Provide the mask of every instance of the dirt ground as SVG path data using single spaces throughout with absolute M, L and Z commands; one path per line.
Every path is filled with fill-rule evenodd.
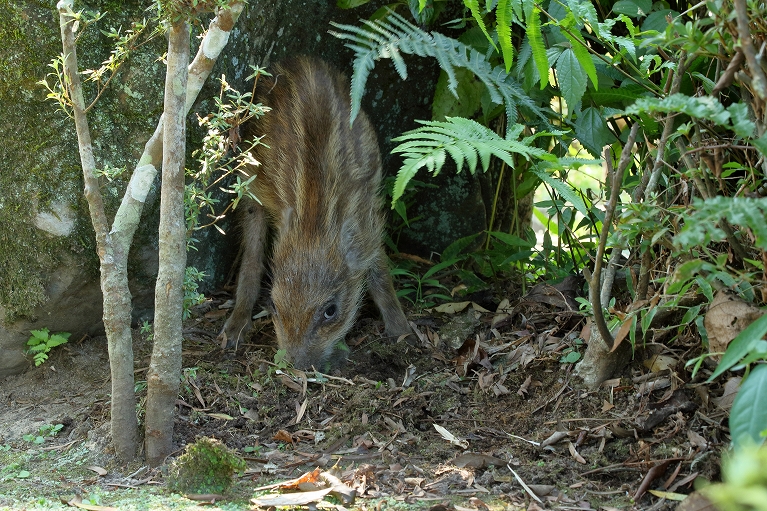
M 257 487 L 335 466 L 343 482 L 356 490 L 356 502 L 325 506 L 360 509 L 413 507 L 432 510 L 545 509 L 674 509 L 677 504 L 656 492 L 691 493 L 696 479 L 716 480 L 719 472 L 719 451 L 728 443 L 725 406 L 717 398 L 724 390 L 692 381 L 684 363 L 701 343 L 692 339 L 685 345 L 683 332 L 672 345 L 649 342 L 619 376 L 594 390 L 581 388 L 570 361 L 585 349 L 580 338 L 586 319 L 539 286 L 523 298 L 501 290 L 478 295 L 461 310 L 411 308 L 407 313 L 421 337 L 411 344 L 382 338 L 383 326 L 373 307 L 367 305 L 348 339 L 349 361 L 330 375 L 296 372 L 274 362 L 276 349 L 269 319 L 259 319 L 249 342 L 233 356 L 222 351 L 214 340 L 227 312 L 225 293 L 213 298 L 197 309 L 185 328 L 183 375 L 174 435 L 179 451 L 200 436 L 214 436 L 246 458 L 248 469 L 221 502 L 204 509 L 250 509 L 249 498 L 263 494 Z M 129 509 L 201 509 L 203 505 L 164 490 L 162 470 L 149 470 L 138 462 L 124 468 L 114 461 L 109 443 L 109 369 L 105 339 L 83 339 L 57 349 L 46 364 L 0 382 L 0 509 L 48 509 L 80 497 L 92 505 Z M 137 389 L 143 401 L 151 343 L 138 330 L 134 335 Z M 129 500 L 142 491 L 166 500 L 146 507 Z M 55 435 L 45 426 L 63 425 Z

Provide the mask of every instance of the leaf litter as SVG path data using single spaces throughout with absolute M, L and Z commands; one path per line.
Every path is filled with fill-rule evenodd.
M 703 384 L 712 368 L 704 368 L 693 382 L 684 364 L 700 341 L 681 337 L 672 345 L 647 342 L 627 369 L 595 390 L 579 387 L 566 354 L 583 352 L 582 330 L 586 325 L 568 289 L 539 284 L 523 297 L 501 296 L 497 303 L 462 301 L 454 305 L 409 313 L 416 336 L 412 343 L 382 339 L 382 325 L 369 306 L 348 338 L 349 361 L 331 375 L 296 370 L 275 362 L 275 342 L 268 318 L 258 318 L 250 341 L 233 356 L 223 352 L 214 341 L 224 317 L 214 313 L 225 300 L 212 299 L 201 306 L 185 328 L 184 375 L 176 411 L 174 441 L 179 449 L 201 436 L 213 436 L 241 454 L 249 466 L 228 495 L 204 499 L 209 509 L 223 498 L 249 509 L 282 507 L 377 509 L 402 503 L 429 510 L 532 509 L 673 509 L 680 494 L 690 493 L 696 478 L 717 479 L 720 452 L 728 443 L 726 421 L 732 385 Z M 109 375 L 105 344 L 97 339 L 67 345 L 45 365 L 1 382 L 0 394 L 0 466 L 0 507 L 19 505 L 33 486 L 38 496 L 97 491 L 105 508 L 142 488 L 161 493 L 163 472 L 139 466 L 121 467 L 112 457 L 108 433 Z M 56 437 L 47 438 L 42 449 L 22 439 L 45 424 L 66 424 Z M 136 332 L 137 380 L 143 379 L 151 346 Z M 18 477 L 22 469 L 31 476 Z

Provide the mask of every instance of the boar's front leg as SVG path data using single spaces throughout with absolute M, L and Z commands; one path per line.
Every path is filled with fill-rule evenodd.
M 265 214 L 263 207 L 252 200 L 240 205 L 245 208 L 239 220 L 242 231 L 241 249 L 242 253 L 240 268 L 237 280 L 236 301 L 231 315 L 227 320 L 219 337 L 222 348 L 236 348 L 244 340 L 244 336 L 252 327 L 252 309 L 259 295 L 262 274 L 263 270 L 264 248 L 267 226 Z
M 391 336 L 398 337 L 402 335 L 411 333 L 411 329 L 403 312 L 394 288 L 388 265 L 388 260 L 382 248 L 380 248 L 377 256 L 369 275 L 369 290 L 374 302 L 380 310 L 384 321 L 386 333 Z

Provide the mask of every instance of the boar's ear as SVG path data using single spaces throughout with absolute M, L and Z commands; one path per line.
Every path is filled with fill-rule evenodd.
M 354 220 L 348 219 L 343 224 L 341 230 L 340 243 L 340 247 L 345 259 L 348 268 L 353 271 L 357 271 L 366 267 L 366 263 L 362 249 L 362 244 L 360 238 L 359 226 Z

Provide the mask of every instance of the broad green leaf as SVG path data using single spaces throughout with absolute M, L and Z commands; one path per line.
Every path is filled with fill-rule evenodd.
M 587 96 L 591 101 L 600 106 L 607 106 L 622 107 L 630 103 L 635 101 L 645 93 L 645 89 L 640 86 L 624 85 L 619 88 L 611 89 L 603 89 L 599 91 L 592 90 L 587 92 Z
M 575 136 L 596 159 L 601 157 L 604 146 L 609 145 L 615 139 L 608 127 L 603 115 L 598 108 L 588 107 L 582 111 L 575 121 Z
M 763 155 L 767 155 L 767 132 L 757 139 L 752 139 L 748 141 L 757 148 Z
M 505 244 L 510 246 L 526 248 L 532 248 L 536 243 L 523 239 L 518 236 L 503 232 L 489 231 L 488 234 L 497 239 L 501 241 Z
M 573 50 L 568 48 L 561 53 L 556 63 L 557 79 L 563 96 L 567 104 L 569 115 L 572 115 L 586 90 L 587 82 L 587 75 L 583 68 L 580 64 Z
M 699 304 L 699 305 L 689 308 L 683 317 L 680 324 L 684 326 L 690 325 L 700 313 L 700 310 L 703 304 Z
M 643 17 L 648 15 L 652 6 L 652 0 L 619 0 L 612 6 L 612 11 L 617 14 L 623 14 L 630 17 L 635 18 Z
M 458 239 L 452 243 L 442 251 L 441 258 L 445 260 L 451 260 L 458 259 L 459 254 L 474 243 L 476 239 L 482 233 L 477 233 Z
M 767 406 L 763 406 L 767 399 L 767 365 L 762 364 L 756 366 L 742 384 L 731 408 L 729 422 L 731 438 L 735 448 L 751 447 L 763 444 L 766 439 L 760 435 L 767 426 Z
M 496 10 L 496 28 L 505 66 L 506 72 L 509 73 L 513 63 L 514 49 L 511 37 L 512 9 L 512 0 L 499 0 Z
M 366 4 L 371 0 L 337 0 L 335 5 L 339 8 L 344 9 L 349 9 L 357 7 Z
M 642 23 L 641 28 L 641 32 L 656 31 L 661 34 L 665 31 L 669 24 L 668 17 L 674 18 L 680 15 L 679 13 L 670 9 L 662 9 L 660 10 L 654 11 L 648 15 Z
M 737 335 L 729 344 L 719 364 L 707 381 L 710 382 L 742 360 L 767 333 L 767 313 L 754 321 Z
M 749 111 L 748 106 L 744 103 L 734 103 L 727 108 L 727 111 L 730 115 L 734 132 L 739 136 L 745 139 L 751 138 L 753 135 L 756 127 L 754 122 L 749 117 Z
M 543 40 L 540 22 L 540 10 L 535 6 L 527 20 L 526 33 L 532 51 L 533 57 L 539 77 L 540 83 L 540 88 L 544 89 L 548 83 L 549 71 L 550 67 Z
M 581 37 L 571 35 L 563 31 L 563 35 L 568 39 L 571 45 L 571 48 L 581 66 L 591 80 L 595 89 L 598 89 L 598 81 L 596 68 L 585 42 Z

